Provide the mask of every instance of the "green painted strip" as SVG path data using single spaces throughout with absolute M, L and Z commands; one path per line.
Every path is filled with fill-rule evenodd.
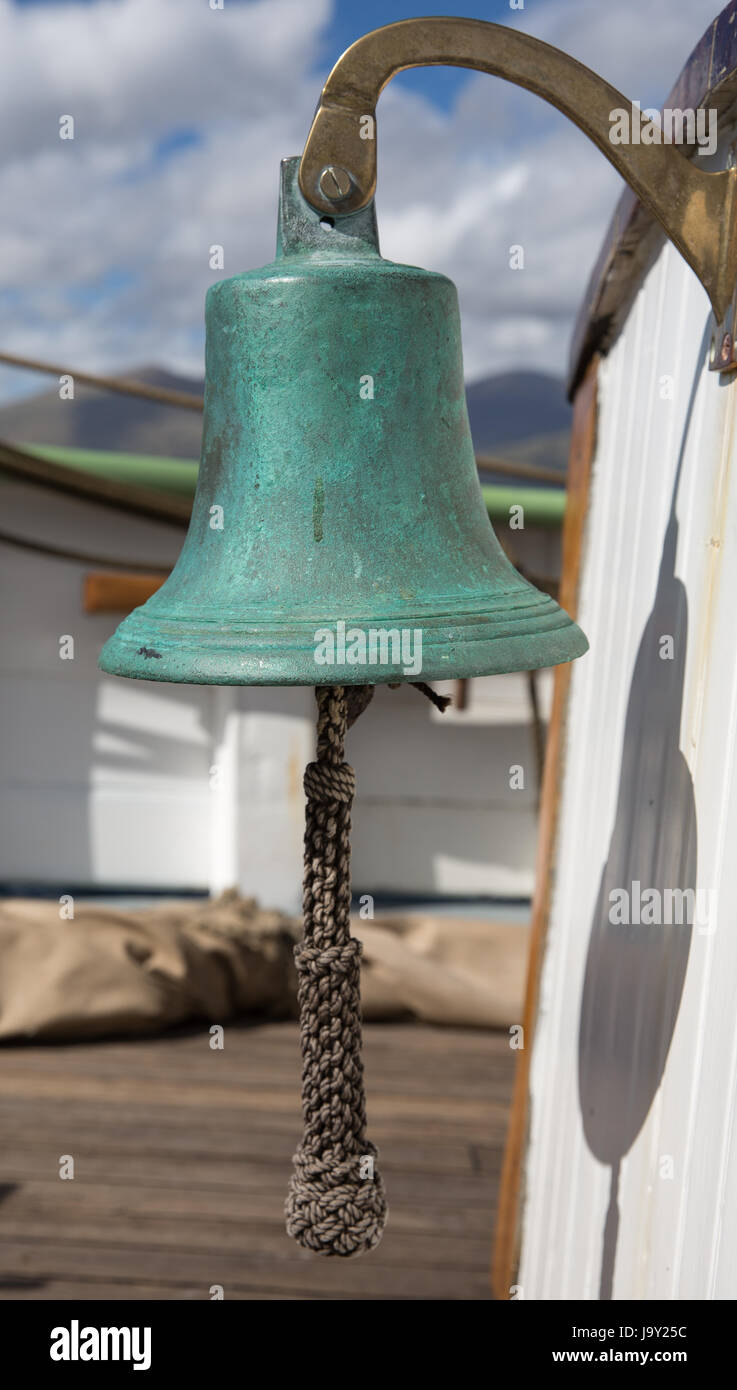
M 198 468 L 198 461 L 154 456 L 136 455 L 113 451 L 98 451 L 62 446 L 30 445 L 24 446 L 28 452 L 51 462 L 119 482 L 185 496 L 194 496 Z
M 199 465 L 196 461 L 156 456 L 136 455 L 115 451 L 101 451 L 62 446 L 26 445 L 27 451 L 52 462 L 120 482 L 189 497 L 194 495 Z M 565 489 L 545 488 L 537 489 L 509 484 L 505 485 L 485 485 L 482 490 L 488 513 L 492 521 L 509 521 L 510 507 L 523 506 L 525 523 L 553 527 L 563 523 L 566 501 Z
M 512 485 L 484 485 L 482 490 L 488 513 L 492 521 L 510 521 L 510 508 L 520 506 L 524 509 L 524 523 L 551 527 L 560 526 L 564 519 L 566 503 L 566 488 L 543 488 L 537 489 Z

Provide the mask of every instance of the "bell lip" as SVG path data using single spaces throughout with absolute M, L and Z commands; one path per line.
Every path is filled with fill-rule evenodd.
M 557 626 L 526 633 L 485 636 L 460 633 L 455 641 L 447 636 L 423 648 L 421 668 L 414 672 L 410 663 L 316 664 L 313 650 L 306 651 L 304 646 L 283 646 L 276 650 L 263 647 L 249 651 L 199 649 L 193 644 L 159 652 L 156 647 L 127 636 L 118 631 L 104 645 L 97 664 L 107 674 L 132 679 L 194 685 L 271 686 L 363 685 L 470 678 L 552 667 L 577 659 L 589 649 L 588 639 L 575 622 L 555 605 L 561 620 Z

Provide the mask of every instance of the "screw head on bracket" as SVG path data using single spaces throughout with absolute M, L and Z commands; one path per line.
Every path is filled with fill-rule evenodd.
M 323 196 L 331 202 L 337 203 L 345 200 L 352 191 L 353 183 L 350 173 L 340 165 L 328 165 L 322 171 L 319 181 L 319 188 Z
M 725 365 L 731 363 L 732 355 L 733 342 L 731 334 L 725 333 L 722 339 L 720 348 L 719 357 L 720 362 Z

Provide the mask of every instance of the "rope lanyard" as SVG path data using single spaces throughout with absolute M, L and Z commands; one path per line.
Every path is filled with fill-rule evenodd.
M 296 950 L 303 1072 L 302 1091 L 304 1135 L 296 1156 L 286 1207 L 287 1232 L 303 1246 L 320 1254 L 348 1256 L 370 1250 L 380 1241 L 386 1216 L 384 1185 L 375 1165 L 377 1150 L 366 1138 L 366 1109 L 361 1048 L 360 975 L 361 943 L 350 935 L 350 830 L 355 781 L 353 769 L 343 760 L 345 732 L 370 701 L 374 687 L 318 687 L 317 755 L 305 770 L 306 816 L 303 896 L 304 938 Z

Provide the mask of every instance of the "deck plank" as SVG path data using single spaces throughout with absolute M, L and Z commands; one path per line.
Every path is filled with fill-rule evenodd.
M 515 1057 L 505 1034 L 414 1025 L 366 1025 L 365 1050 L 370 1134 L 378 1142 L 391 1212 L 381 1246 L 361 1261 L 317 1259 L 290 1242 L 283 1231 L 283 1201 L 299 1130 L 299 1049 L 296 1023 L 271 1023 L 227 1027 L 224 1051 L 212 1052 L 206 1029 L 193 1028 L 157 1038 L 49 1046 L 25 1045 L 0 1049 L 0 1299 L 209 1299 L 211 1284 L 223 1284 L 226 1297 L 241 1299 L 487 1299 L 492 1226 Z M 75 1156 L 75 1179 L 60 1180 L 57 1167 L 62 1153 Z

